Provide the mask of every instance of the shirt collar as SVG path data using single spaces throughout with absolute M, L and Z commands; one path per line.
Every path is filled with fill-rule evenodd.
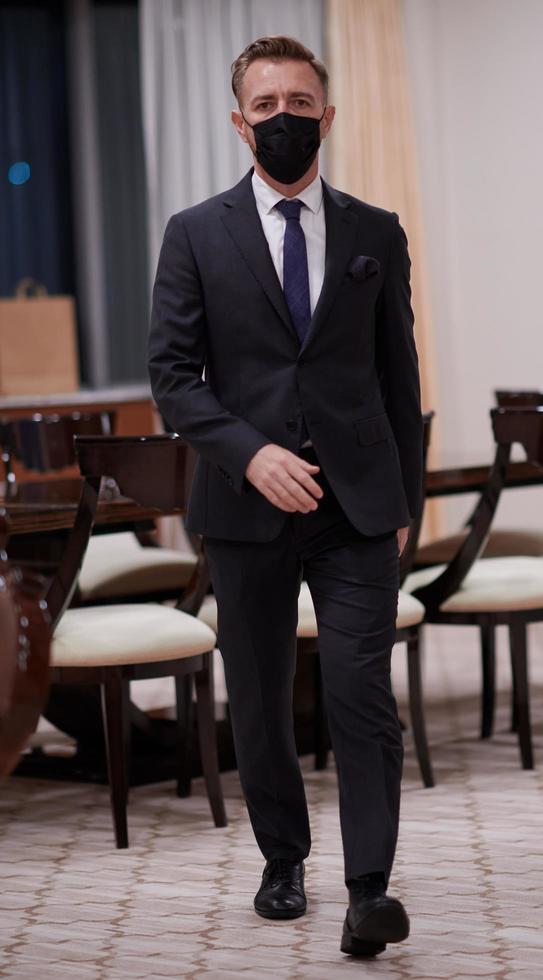
M 252 182 L 253 190 L 258 206 L 264 213 L 269 214 L 278 202 L 283 200 L 283 195 L 274 189 L 268 184 L 254 171 L 252 175 Z M 319 174 L 304 190 L 295 196 L 299 200 L 315 214 L 319 211 L 322 205 L 323 197 L 322 181 Z

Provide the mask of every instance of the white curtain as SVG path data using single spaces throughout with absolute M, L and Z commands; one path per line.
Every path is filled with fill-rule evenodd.
M 238 181 L 251 165 L 250 152 L 234 133 L 229 114 L 236 105 L 230 85 L 230 65 L 250 41 L 267 34 L 286 34 L 298 38 L 321 58 L 323 51 L 323 0 L 215 0 L 140 0 L 140 32 L 144 136 L 147 176 L 150 274 L 153 278 L 165 226 L 171 214 L 229 188 Z

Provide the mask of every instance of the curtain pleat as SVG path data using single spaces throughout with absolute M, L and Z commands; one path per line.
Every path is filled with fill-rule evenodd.
M 411 111 L 400 4 L 399 0 L 326 0 L 326 58 L 331 80 L 331 101 L 338 108 L 328 143 L 328 175 L 332 184 L 372 204 L 397 212 L 408 237 L 412 263 L 411 280 L 416 335 L 420 361 L 423 408 L 438 411 L 435 351 L 433 337 L 423 224 L 419 190 L 415 138 Z M 433 501 L 428 510 L 427 530 L 433 535 L 438 531 L 439 510 Z M 440 423 L 433 426 L 431 457 L 435 457 L 438 440 L 435 435 Z
M 240 179 L 252 163 L 250 152 L 235 133 L 230 120 L 235 101 L 230 86 L 230 65 L 249 42 L 264 34 L 288 34 L 299 38 L 320 57 L 323 49 L 323 0 L 251 0 L 140 0 L 140 31 L 143 115 L 147 178 L 150 266 L 149 274 L 152 281 L 166 222 L 171 214 L 227 189 Z

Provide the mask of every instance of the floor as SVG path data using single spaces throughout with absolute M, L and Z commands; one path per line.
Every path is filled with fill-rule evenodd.
M 504 638 L 500 637 L 500 698 L 496 736 L 483 744 L 477 739 L 479 678 L 476 634 L 470 628 L 428 630 L 425 676 L 428 705 L 428 723 L 437 784 L 433 790 L 422 789 L 408 731 L 400 840 L 391 888 L 406 903 L 413 925 L 409 940 L 368 963 L 340 955 L 339 940 L 345 908 L 334 771 L 314 773 L 309 757 L 303 761 L 315 840 L 307 865 L 308 915 L 292 923 L 271 923 L 256 917 L 251 906 L 263 864 L 252 839 L 235 772 L 223 778 L 230 826 L 223 830 L 213 829 L 201 781 L 196 781 L 191 799 L 177 800 L 169 783 L 133 790 L 129 809 L 130 850 L 114 850 L 105 788 L 9 779 L 4 787 L 0 804 L 1 930 L 0 977 L 94 980 L 172 978 L 315 978 L 357 977 L 396 980 L 492 978 L 496 980 L 539 980 L 543 975 L 543 632 L 533 627 L 531 652 L 536 759 L 539 770 L 521 772 L 515 738 L 508 731 L 508 672 Z M 400 646 L 394 653 L 394 685 L 405 718 L 405 657 Z

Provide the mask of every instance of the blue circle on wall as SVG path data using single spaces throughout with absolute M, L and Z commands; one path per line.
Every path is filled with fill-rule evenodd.
M 14 185 L 21 185 L 25 183 L 30 179 L 31 173 L 30 165 L 25 161 L 20 161 L 10 165 L 8 172 L 8 180 Z

